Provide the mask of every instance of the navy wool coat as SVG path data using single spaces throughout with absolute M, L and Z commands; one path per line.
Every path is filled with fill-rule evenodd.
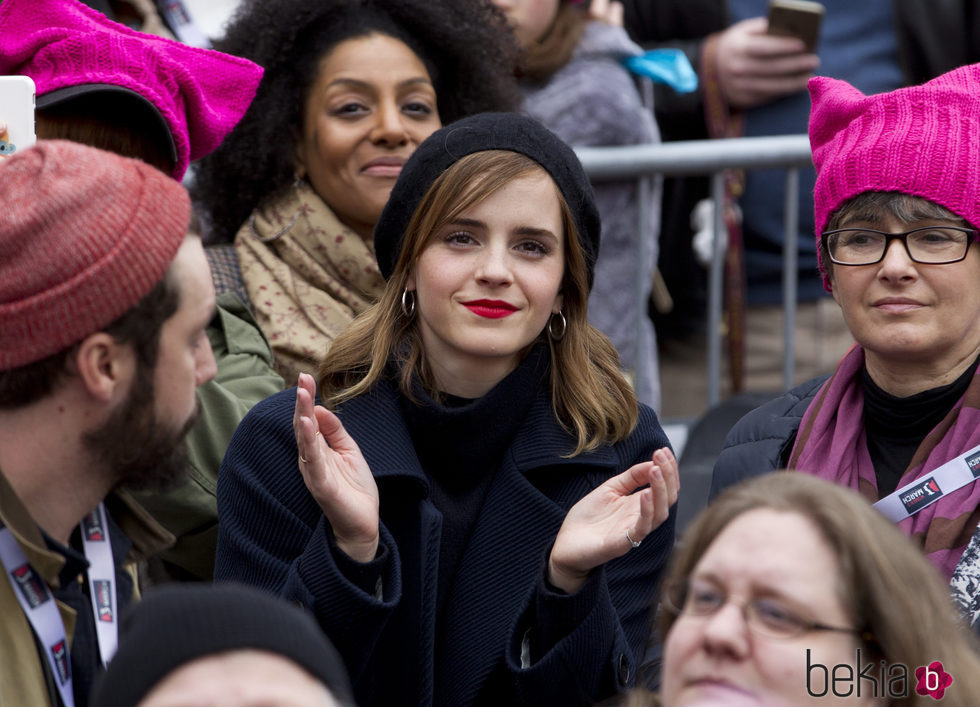
M 380 491 L 379 587 L 357 582 L 359 566 L 336 548 L 325 516 L 306 488 L 299 470 L 292 423 L 295 389 L 276 394 L 254 407 L 237 429 L 220 470 L 218 489 L 219 535 L 215 578 L 253 584 L 309 608 L 343 656 L 360 705 L 590 704 L 631 686 L 650 631 L 652 599 L 673 542 L 673 514 L 637 548 L 595 570 L 580 591 L 568 597 L 549 588 L 545 581 L 547 554 L 569 507 L 596 486 L 669 444 L 652 409 L 642 407 L 638 426 L 627 440 L 569 459 L 574 439 L 556 422 L 545 390 L 538 394 L 492 479 L 444 606 L 436 607 L 442 515 L 429 498 L 428 484 L 400 410 L 397 389 L 381 382 L 372 392 L 343 404 L 338 414 L 370 465 Z M 522 666 L 522 647 L 529 647 L 533 661 Z

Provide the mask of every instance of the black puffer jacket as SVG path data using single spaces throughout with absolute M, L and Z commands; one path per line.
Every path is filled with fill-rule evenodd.
M 820 388 L 829 376 L 823 375 L 798 386 L 783 395 L 757 408 L 743 417 L 731 430 L 726 437 L 725 447 L 715 463 L 709 495 L 709 501 L 726 488 L 744 479 L 773 471 L 785 467 L 792 449 L 802 417 Z

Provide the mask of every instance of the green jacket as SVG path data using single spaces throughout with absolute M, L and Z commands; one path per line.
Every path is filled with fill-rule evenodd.
M 284 382 L 274 369 L 274 360 L 269 345 L 247 307 L 232 293 L 218 295 L 216 317 L 207 330 L 218 368 L 215 379 L 199 387 L 200 415 L 187 440 L 190 465 L 189 478 L 183 486 L 165 493 L 134 493 L 142 505 L 165 527 L 177 537 L 177 543 L 169 550 L 159 554 L 168 579 L 211 580 L 218 532 L 216 498 L 218 471 L 228 443 L 242 418 L 259 401 L 284 389 Z

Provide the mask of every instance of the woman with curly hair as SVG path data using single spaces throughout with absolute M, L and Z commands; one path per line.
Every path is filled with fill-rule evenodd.
M 219 45 L 225 52 L 249 58 L 265 68 L 265 75 L 249 111 L 217 151 L 199 164 L 194 194 L 211 242 L 235 242 L 232 278 L 239 264 L 246 296 L 274 352 L 278 370 L 289 381 L 302 371 L 312 372 L 332 339 L 381 294 L 384 284 L 375 264 L 369 237 L 403 163 L 422 140 L 443 124 L 476 112 L 511 109 L 518 101 L 511 73 L 510 34 L 490 8 L 481 3 L 458 0 L 434 3 L 423 0 L 289 0 L 274 3 L 248 0 L 238 10 Z

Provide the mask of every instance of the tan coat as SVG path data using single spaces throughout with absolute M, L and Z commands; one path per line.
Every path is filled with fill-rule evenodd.
M 0 579 L 0 692 L 0 705 L 58 705 L 57 698 L 48 693 L 47 665 L 43 664 L 36 648 L 32 629 L 18 602 L 11 584 L 7 579 Z M 0 521 L 11 530 L 31 565 L 53 589 L 59 585 L 58 575 L 65 561 L 62 556 L 47 549 L 40 530 L 0 471 Z M 124 568 L 134 573 L 137 561 L 169 545 L 174 539 L 123 492 L 116 492 L 111 504 L 113 519 L 134 543 Z M 73 639 L 76 615 L 74 610 L 58 602 L 69 645 Z

